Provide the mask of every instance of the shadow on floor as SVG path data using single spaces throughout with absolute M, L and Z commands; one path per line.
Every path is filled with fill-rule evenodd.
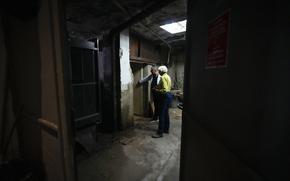
M 181 111 L 177 109 L 170 109 L 171 123 L 170 134 L 165 134 L 163 138 L 155 139 L 151 138 L 151 136 L 157 128 L 157 124 L 152 124 L 146 119 L 136 119 L 134 128 L 118 133 L 115 135 L 111 135 L 111 140 L 104 148 L 99 150 L 96 154 L 80 162 L 78 166 L 79 181 L 156 181 L 179 181 L 179 159 L 181 127 Z

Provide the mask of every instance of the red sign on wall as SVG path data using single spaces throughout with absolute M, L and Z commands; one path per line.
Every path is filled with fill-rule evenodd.
M 209 23 L 208 28 L 208 53 L 206 65 L 206 68 L 211 68 L 226 67 L 227 63 L 229 36 L 230 11 L 228 10 Z

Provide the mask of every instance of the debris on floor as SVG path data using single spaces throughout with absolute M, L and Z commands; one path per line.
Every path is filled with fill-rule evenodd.
M 170 111 L 170 115 L 173 116 L 174 119 L 181 120 L 182 116 L 182 110 L 178 109 L 171 109 Z
M 124 137 L 122 138 L 121 138 L 119 142 L 123 145 L 127 145 L 131 143 L 134 139 L 135 138 L 130 138 Z

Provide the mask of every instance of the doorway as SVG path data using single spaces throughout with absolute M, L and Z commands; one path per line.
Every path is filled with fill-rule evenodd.
M 76 148 L 76 160 L 80 160 L 84 153 L 89 154 L 95 151 L 96 134 L 99 127 L 102 122 L 101 101 L 100 97 L 101 93 L 99 77 L 98 52 L 94 42 L 92 42 L 81 40 L 71 40 L 70 45 L 70 81 L 72 106 L 70 109 L 72 110 L 73 120 L 74 140 Z
M 144 77 L 148 75 L 148 67 L 142 63 L 137 63 L 131 62 L 130 65 L 132 70 L 134 81 L 133 80 L 133 85 L 135 85 L 133 90 L 134 114 L 136 116 L 150 116 L 149 109 L 149 99 L 148 84 L 147 84 L 144 86 L 138 86 L 138 82 Z
M 170 111 L 171 123 L 170 134 L 166 135 L 161 139 L 152 139 L 152 135 L 159 125 L 150 123 L 154 110 L 154 106 L 151 95 L 150 82 L 142 85 L 137 84 L 140 80 L 149 75 L 152 66 L 166 65 L 172 78 L 173 95 L 181 94 L 183 81 L 179 79 L 183 76 L 182 66 L 185 43 L 185 31 L 174 35 L 162 29 L 160 25 L 182 20 L 186 17 L 185 10 L 185 3 L 181 0 L 167 6 L 159 4 L 160 10 L 131 24 L 120 24 L 112 20 L 110 25 L 103 23 L 100 18 L 92 14 L 86 14 L 85 18 L 77 14 L 84 11 L 76 11 L 77 7 L 94 10 L 98 9 L 100 14 L 103 10 L 97 7 L 101 5 L 105 7 L 107 11 L 117 11 L 128 19 L 132 18 L 133 14 L 129 15 L 124 12 L 129 10 L 121 7 L 132 7 L 125 3 L 112 2 L 103 4 L 87 2 L 83 3 L 72 1 L 67 5 L 67 15 L 68 19 L 67 26 L 70 38 L 79 43 L 71 45 L 71 61 L 72 93 L 74 121 L 76 167 L 79 180 L 106 180 L 110 181 L 121 180 L 179 180 L 179 160 L 181 128 L 181 110 L 177 108 L 178 99 L 176 95 Z M 153 3 L 145 2 L 142 3 L 153 7 Z M 181 2 L 182 11 L 177 10 Z M 179 14 L 170 14 L 173 10 Z M 87 58 L 91 64 L 85 63 Z M 103 28 L 107 26 L 106 34 Z M 180 65 L 179 71 L 175 68 Z M 160 17 L 165 11 L 166 15 Z M 112 18 L 116 18 L 113 13 Z M 154 19 L 159 20 L 154 23 Z

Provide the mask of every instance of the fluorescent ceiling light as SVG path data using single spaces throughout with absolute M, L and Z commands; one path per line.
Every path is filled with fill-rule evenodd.
M 161 26 L 159 26 L 163 29 L 167 31 L 172 34 L 174 34 L 184 32 L 186 31 L 186 20 L 184 20 L 182 21 L 176 22 L 168 24 L 166 24 Z

